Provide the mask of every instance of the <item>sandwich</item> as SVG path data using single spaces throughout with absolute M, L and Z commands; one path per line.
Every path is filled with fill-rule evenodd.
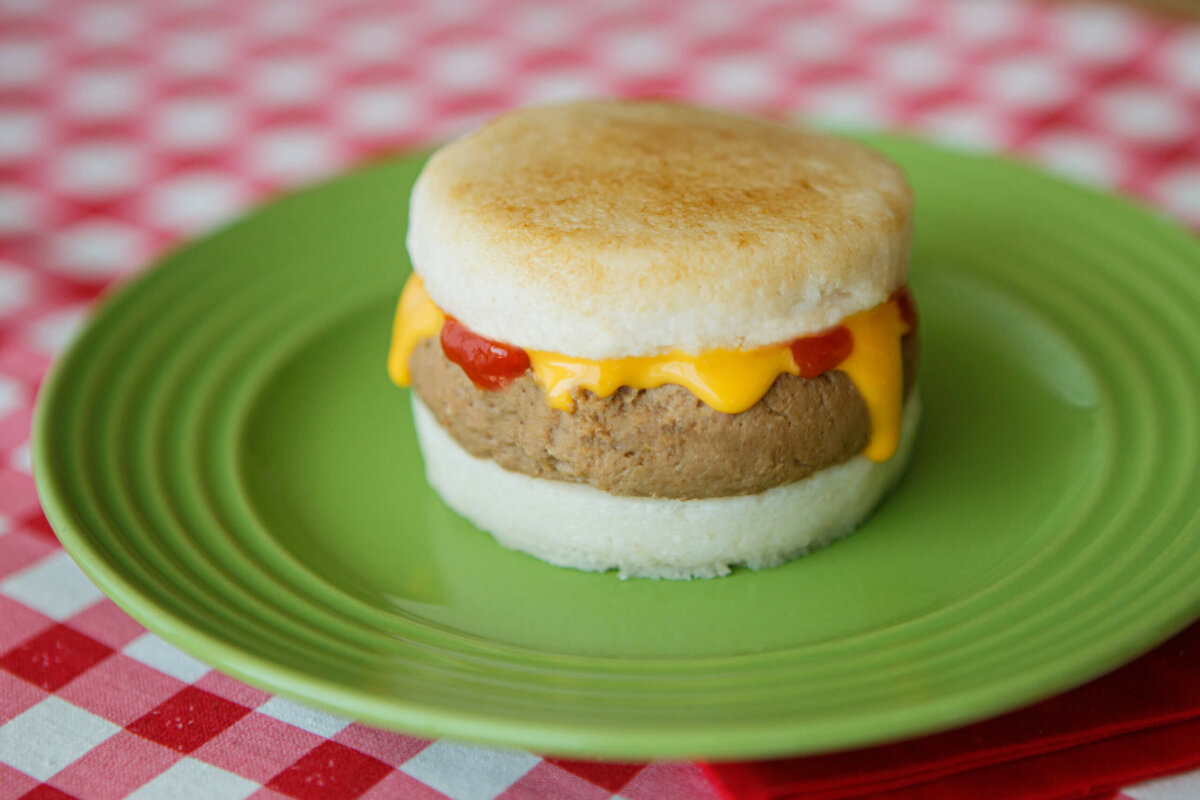
M 773 567 L 847 535 L 867 518 L 902 474 L 911 452 L 920 411 L 915 386 L 918 318 L 907 284 L 913 194 L 901 169 L 886 157 L 849 139 L 731 113 L 661 102 L 586 101 L 511 111 L 434 153 L 413 186 L 407 244 L 413 267 L 398 304 L 387 365 L 393 382 L 410 387 L 414 421 L 429 482 L 449 506 L 501 543 L 557 565 L 633 577 L 702 578 L 727 575 L 733 566 Z

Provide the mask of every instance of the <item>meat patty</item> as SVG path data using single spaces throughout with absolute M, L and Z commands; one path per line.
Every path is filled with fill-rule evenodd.
M 782 374 L 758 403 L 742 413 L 728 414 L 712 409 L 683 387 L 668 385 L 643 391 L 624 387 L 605 399 L 584 390 L 575 393 L 576 412 L 566 413 L 550 407 L 530 372 L 499 391 L 475 388 L 462 369 L 447 359 L 436 337 L 421 341 L 410 358 L 412 388 L 441 424 L 463 448 L 475 456 L 492 459 L 506 469 L 537 477 L 590 484 L 612 494 L 686 499 L 751 494 L 799 480 L 862 453 L 870 435 L 870 424 L 866 405 L 849 377 L 836 369 L 811 380 Z M 918 350 L 917 335 L 909 334 L 902 339 L 906 398 L 914 383 Z

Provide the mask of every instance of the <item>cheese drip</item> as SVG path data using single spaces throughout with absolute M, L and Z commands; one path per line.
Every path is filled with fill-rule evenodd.
M 439 336 L 445 320 L 443 312 L 434 304 L 424 288 L 422 280 L 413 273 L 404 286 L 394 319 L 391 344 L 388 357 L 388 374 L 392 381 L 400 386 L 408 386 L 411 380 L 409 361 L 411 354 L 422 339 Z
M 846 318 L 841 324 L 851 332 L 854 344 L 851 354 L 836 367 L 852 380 L 867 405 L 872 433 L 863 454 L 876 463 L 886 461 L 895 453 L 899 443 L 903 398 L 903 366 L 900 340 L 910 327 L 903 321 L 898 304 L 894 299 Z
M 715 349 L 696 355 L 676 350 L 660 355 L 591 360 L 545 351 L 527 350 L 533 375 L 552 407 L 568 413 L 575 411 L 574 390 L 585 389 L 600 397 L 609 397 L 622 386 L 647 390 L 668 384 L 683 386 L 715 410 L 735 414 L 749 409 L 763 397 L 780 374 L 800 374 L 788 343 L 746 350 Z M 851 354 L 836 367 L 852 380 L 866 403 L 871 425 L 870 439 L 863 455 L 878 463 L 889 459 L 898 447 L 903 397 L 903 372 L 900 339 L 909 330 L 894 299 L 880 305 L 848 317 L 840 324 L 850 331 L 854 344 Z M 410 380 L 408 360 L 420 340 L 439 335 L 445 317 L 425 292 L 421 279 L 413 275 L 405 286 L 396 314 L 388 363 L 389 375 L 396 384 L 406 387 Z

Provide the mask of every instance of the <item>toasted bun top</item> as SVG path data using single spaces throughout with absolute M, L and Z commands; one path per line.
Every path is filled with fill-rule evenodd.
M 418 179 L 412 195 L 408 244 L 414 267 L 436 304 L 479 334 L 529 349 L 596 359 L 651 354 L 676 349 L 697 353 L 717 347 L 745 348 L 775 343 L 825 329 L 849 315 L 881 303 L 907 279 L 912 195 L 902 171 L 884 156 L 849 140 L 728 113 L 665 103 L 590 101 L 525 109 L 506 114 L 436 152 Z

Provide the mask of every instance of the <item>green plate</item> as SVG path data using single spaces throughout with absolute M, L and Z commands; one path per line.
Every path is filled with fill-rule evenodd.
M 274 203 L 223 232 L 181 250 L 110 299 L 57 366 L 40 397 L 34 441 L 35 469 L 45 509 L 65 546 L 98 585 L 141 623 L 199 658 L 251 683 L 376 725 L 538 751 L 601 757 L 749 757 L 826 750 L 914 735 L 995 714 L 1080 683 L 1128 660 L 1189 623 L 1200 609 L 1200 246 L 1182 231 L 1123 200 L 1102 196 L 1005 161 L 953 153 L 914 140 L 872 138 L 909 170 L 919 199 L 912 283 L 924 315 L 923 426 L 910 472 L 895 493 L 857 535 L 781 568 L 692 583 L 633 580 L 556 568 L 503 548 L 450 512 L 425 485 L 405 392 L 388 384 L 384 366 L 393 306 L 408 268 L 403 247 L 406 196 L 422 160 L 399 158 Z

